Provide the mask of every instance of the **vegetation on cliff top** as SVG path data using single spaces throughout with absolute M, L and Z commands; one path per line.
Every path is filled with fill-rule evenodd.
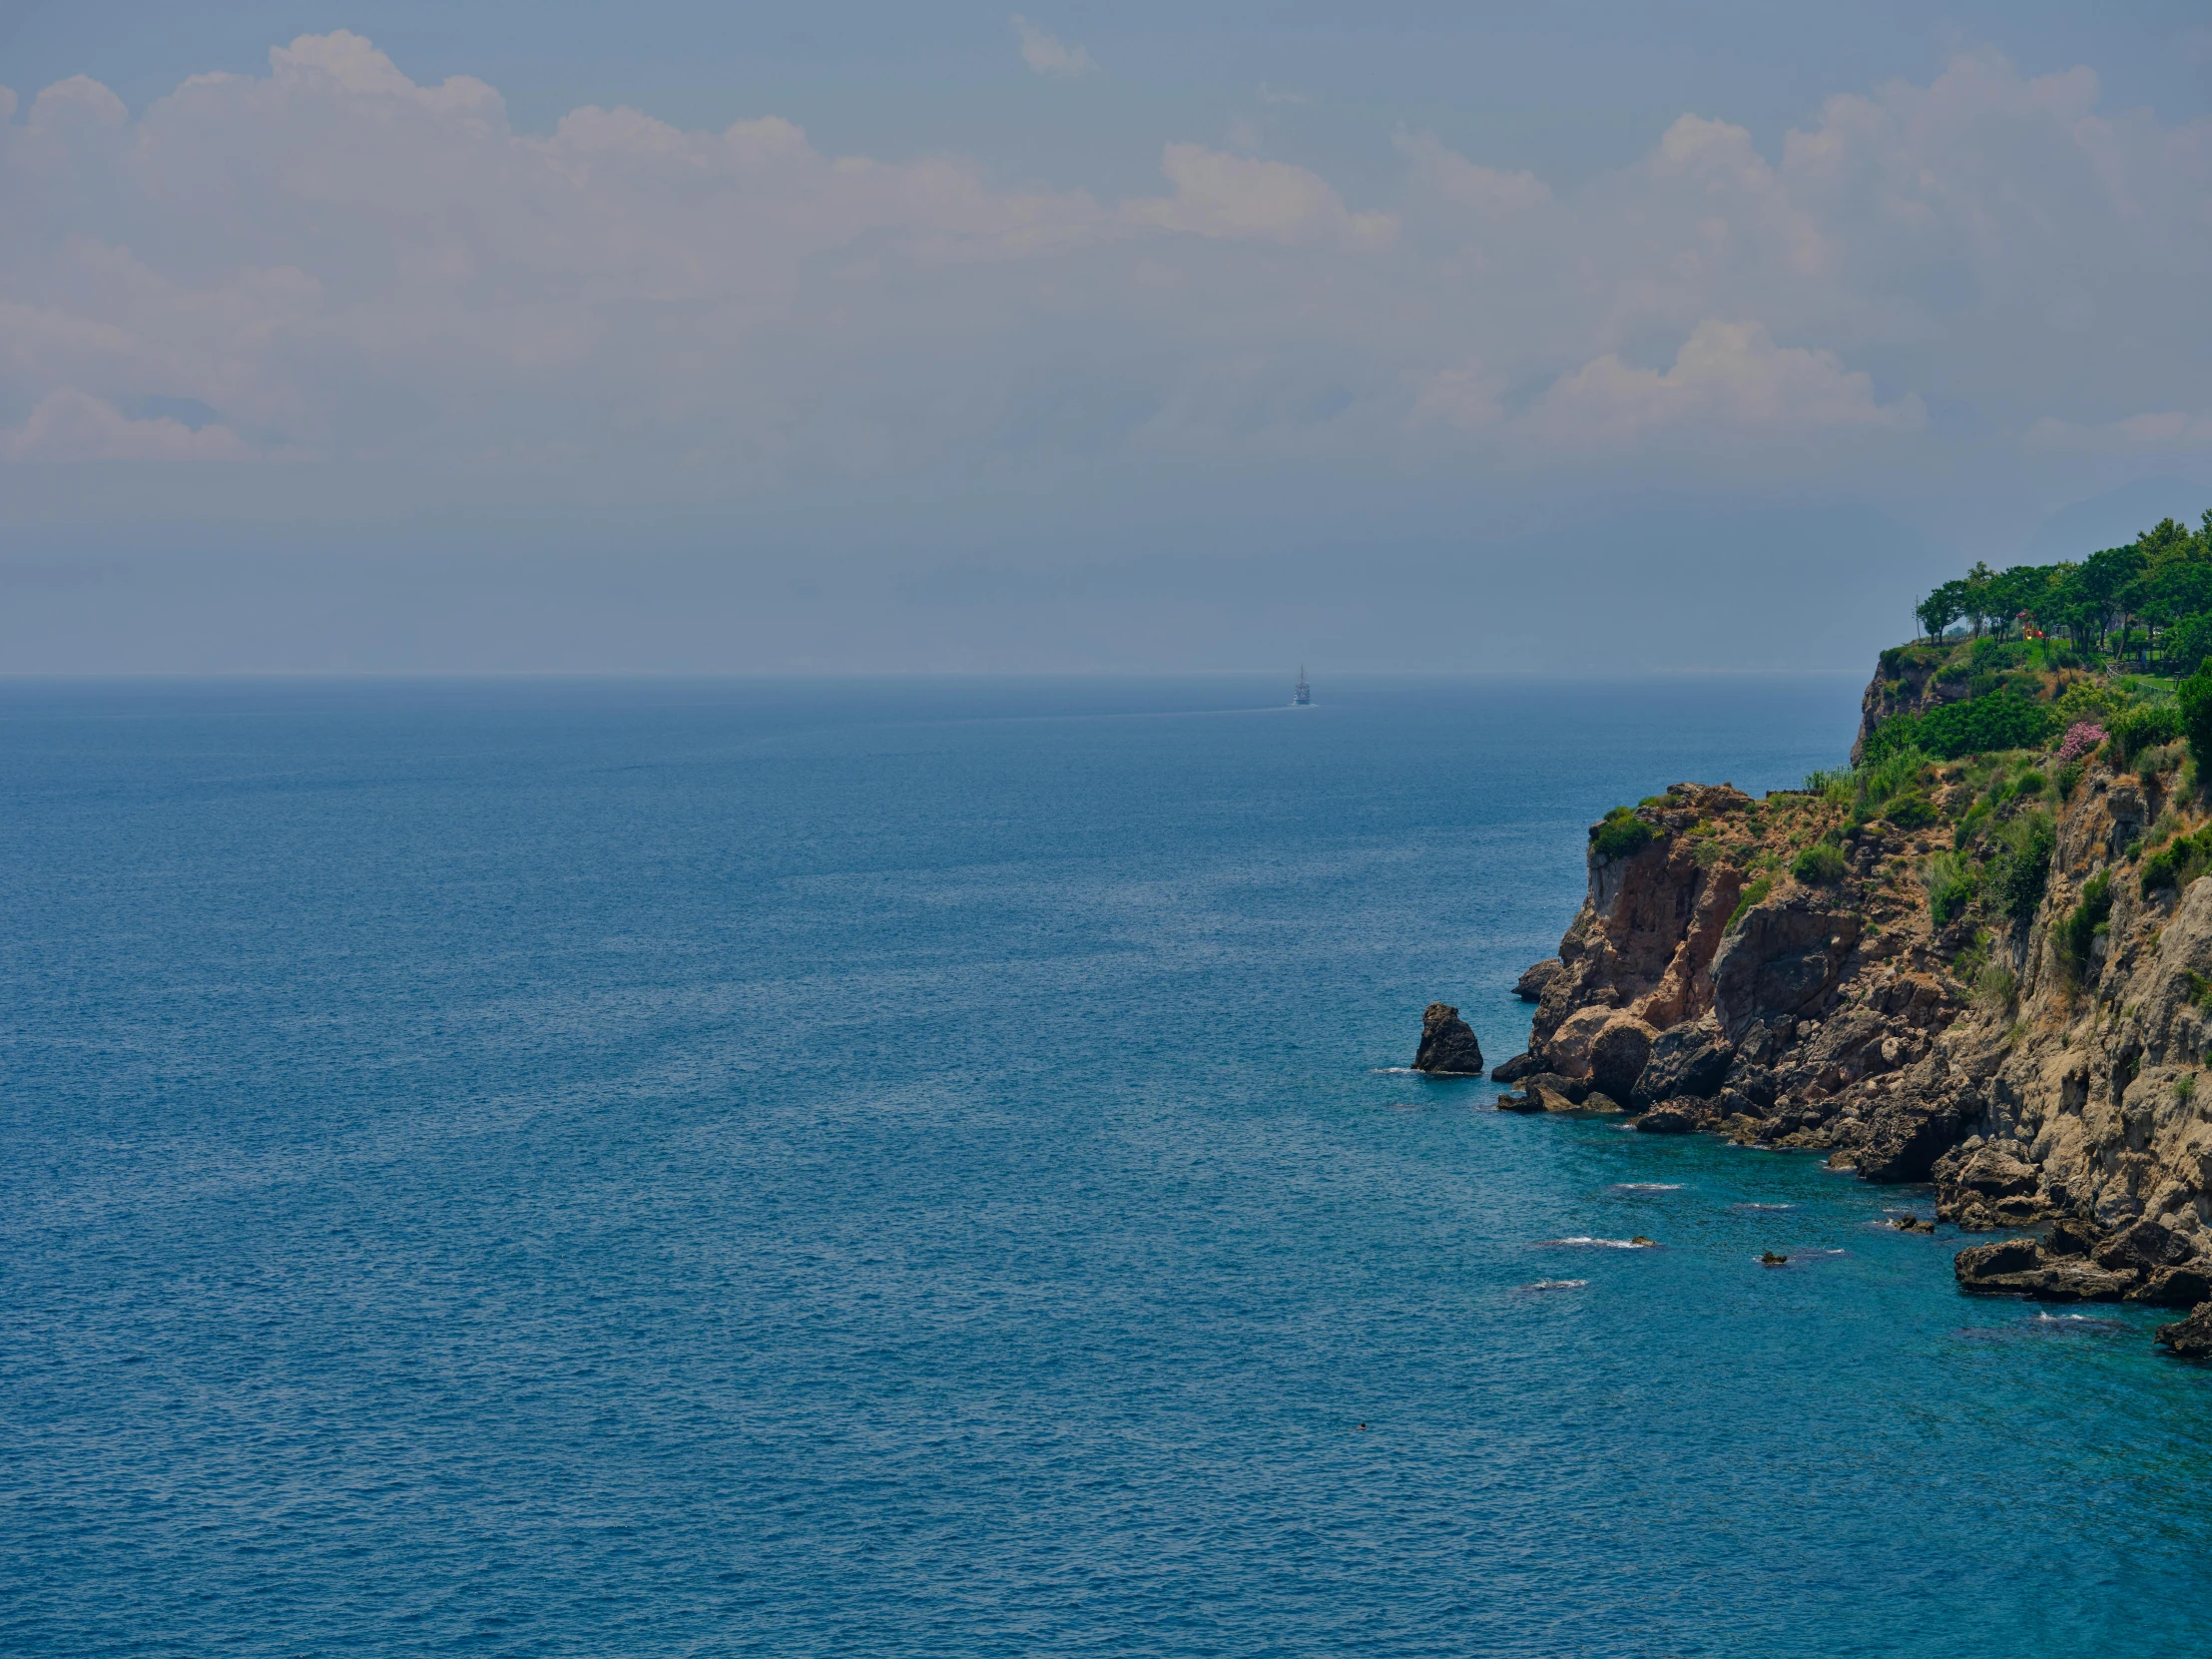
M 2183 887 L 2212 868 L 2212 511 L 2195 534 L 2167 519 L 2126 548 L 2106 550 L 2075 564 L 1975 572 L 1943 589 L 1920 610 L 1935 636 L 1883 653 L 1855 766 L 1809 776 L 1802 787 L 1688 826 L 1681 809 L 1698 797 L 1676 793 L 1612 811 L 1591 832 L 1594 853 L 1623 858 L 1687 832 L 1700 866 L 1734 868 L 1741 891 L 1728 927 L 1781 890 L 1819 889 L 1823 903 L 1864 910 L 1875 931 L 1910 914 L 1922 915 L 1954 974 L 1992 1006 L 2015 994 L 2018 975 L 1999 958 L 2004 937 L 2016 955 L 2051 886 L 2059 818 L 2094 771 L 2099 792 L 2128 785 L 2156 816 L 2147 826 L 2115 813 L 2110 854 L 2050 920 L 2052 954 L 2071 982 L 2081 982 L 2095 957 L 2121 881 L 2144 898 Z M 2144 666 L 2186 670 L 2184 679 L 2139 671 Z

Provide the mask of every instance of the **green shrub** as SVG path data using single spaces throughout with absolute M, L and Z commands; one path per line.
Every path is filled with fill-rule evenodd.
M 2022 924 L 2031 918 L 2046 889 L 2050 862 L 2055 845 L 2055 829 L 2049 813 L 2033 812 L 2007 823 L 1998 830 L 1999 850 L 1988 866 L 1988 890 L 2002 914 Z
M 2057 717 L 2050 708 L 2007 690 L 1936 709 L 1922 716 L 1900 716 L 1882 724 L 1863 744 L 1863 760 L 1870 764 L 1916 747 L 1944 760 L 1965 755 L 2037 747 L 2058 732 Z
M 1939 816 L 1935 806 L 1924 794 L 1912 793 L 1897 797 L 1889 803 L 1886 816 L 1897 828 L 1910 830 L 1928 828 L 1936 823 Z
M 2085 772 L 2085 764 L 2077 760 L 2068 763 L 2058 769 L 2054 779 L 2057 796 L 2063 801 L 2070 800 Z
M 1975 975 L 1972 988 L 1974 1002 L 1984 1011 L 1993 1012 L 2009 1004 L 2017 992 L 2017 977 L 2009 968 L 1999 964 L 1991 964 L 1981 968 Z
M 2079 900 L 2059 925 L 2057 943 L 2071 974 L 2077 981 L 2086 970 L 2095 932 L 2107 922 L 2112 906 L 2109 873 L 2100 870 L 2084 884 Z
M 2181 678 L 2194 676 L 2208 656 L 2212 656 L 2212 614 L 2200 614 L 2184 620 L 2168 632 L 2163 646 L 2164 666 L 2169 673 Z
M 1929 893 L 1932 918 L 1937 928 L 1946 926 L 1970 904 L 1975 893 L 1976 875 L 1973 866 L 1959 854 L 1938 852 L 1931 857 L 1924 872 L 1924 880 Z
M 2204 777 L 2212 763 L 2212 670 L 2201 668 L 2177 688 L 2176 703 L 2180 715 L 2181 735 L 2185 738 L 2199 777 Z
M 2041 794 L 2048 787 L 2048 780 L 2041 771 L 2028 771 L 2017 780 L 2012 789 L 2013 795 L 2018 798 L 2025 798 Z
M 1929 759 L 1918 747 L 1890 748 L 1878 759 L 1863 762 L 1855 775 L 1856 791 L 1863 803 L 1878 805 L 1916 784 Z
M 1735 928 L 1743 916 L 1750 908 L 1763 901 L 1772 891 L 1774 879 L 1771 875 L 1765 875 L 1745 886 L 1725 926 L 1724 932 Z
M 1617 807 L 1606 814 L 1604 820 L 1592 830 L 1592 848 L 1599 856 L 1614 858 L 1631 856 L 1653 840 L 1655 831 L 1627 807 Z
M 2108 737 L 2115 759 L 2122 768 L 2147 751 L 2178 740 L 2182 734 L 2182 713 L 2174 703 L 2138 706 L 2117 717 L 2107 726 Z
M 2185 888 L 2199 876 L 2212 869 L 2212 825 L 2193 834 L 2176 837 L 2145 859 L 2140 876 L 2141 893 L 2146 897 L 2161 887 Z
M 1798 880 L 1811 884 L 1832 884 L 1842 878 L 1845 872 L 1845 861 L 1839 848 L 1824 841 L 1804 849 L 1791 864 L 1791 872 Z

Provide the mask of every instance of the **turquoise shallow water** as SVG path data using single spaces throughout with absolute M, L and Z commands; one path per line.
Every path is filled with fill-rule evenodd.
M 5 1097 L 0 1132 L 0 1650 L 69 1655 L 2063 1655 L 2206 1647 L 2205 1372 L 2154 1354 L 2146 1314 L 2062 1320 L 1953 1293 L 1948 1240 L 1884 1231 L 1884 1208 L 1926 1199 L 1829 1175 L 1809 1160 L 1491 1111 L 1492 1088 L 1402 1075 L 1425 1002 L 1457 1000 L 1499 1057 L 1526 1031 L 1511 977 L 1550 948 L 1581 895 L 1581 828 L 1605 808 L 1688 776 L 1772 788 L 1842 754 L 1857 696 L 1843 681 L 1654 682 L 1616 688 L 1325 681 L 1312 711 L 1281 710 L 1284 685 L 1209 681 L 860 684 L 13 687 L 0 692 Z M 1661 1250 L 1544 1243 L 1645 1233 Z

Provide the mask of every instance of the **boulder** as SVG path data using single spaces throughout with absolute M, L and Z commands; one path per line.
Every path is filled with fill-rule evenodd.
M 1579 1109 L 1586 1112 L 1597 1113 L 1618 1114 L 1624 1112 L 1625 1108 L 1616 1100 L 1601 1091 L 1591 1089 L 1582 1099 Z
M 1541 1069 L 1541 1063 L 1531 1054 L 1525 1051 L 1499 1064 L 1490 1073 L 1491 1081 L 1513 1083 Z
M 1878 1183 L 1914 1183 L 1928 1180 L 1936 1159 L 1959 1141 L 1964 1127 L 1958 1103 L 1946 1096 L 1932 1096 L 1908 1085 L 1887 1096 L 1869 1115 L 1863 1142 L 1855 1156 L 1861 1179 Z
M 2199 1264 L 2156 1268 L 2133 1290 L 2127 1293 L 2125 1300 L 2143 1305 L 2161 1307 L 2192 1307 L 2212 1300 L 2212 1276 Z
M 2055 1302 L 2118 1301 L 2136 1284 L 2135 1274 L 2110 1272 L 2076 1256 L 2048 1258 L 2033 1238 L 2006 1240 L 1961 1250 L 1954 1259 L 1954 1275 L 1961 1289 L 1973 1294 L 2008 1294 Z
M 2061 1219 L 2053 1223 L 2043 1242 L 2043 1250 L 2046 1257 L 2087 1256 L 2097 1247 L 2100 1241 L 2095 1231 L 2086 1224 L 2072 1219 Z
M 1437 1075 L 1480 1076 L 1485 1067 L 1475 1035 L 1461 1018 L 1456 1007 L 1438 1002 L 1429 1005 L 1424 1013 L 1422 1034 L 1412 1068 L 1417 1071 Z
M 1855 912 L 1831 912 L 1813 892 L 1799 890 L 1752 905 L 1722 942 L 1711 968 L 1715 1008 L 1725 1037 L 1741 1042 L 1756 1024 L 1813 1010 L 1839 981 L 1844 963 L 1859 941 L 1864 919 Z
M 1496 1105 L 1498 1110 L 1519 1113 L 1533 1113 L 1540 1112 L 1544 1109 L 1541 1101 L 1528 1095 L 1503 1094 L 1497 1097 Z
M 1589 1052 L 1589 1076 L 1592 1086 L 1617 1099 L 1627 1099 L 1634 1093 L 1637 1081 L 1645 1067 L 1657 1033 L 1641 1021 L 1626 1015 L 1609 1022 L 1598 1034 Z
M 2097 1247 L 2091 1254 L 2096 1265 L 2111 1271 L 2151 1271 L 2182 1266 L 2191 1262 L 2196 1254 L 2190 1242 L 2151 1220 L 2142 1219 Z
M 2032 1194 L 2037 1190 L 2038 1176 L 2034 1168 L 1994 1146 L 1984 1145 L 1960 1161 L 1948 1184 L 1991 1200 Z
M 1587 1079 L 1571 1078 L 1550 1072 L 1536 1072 L 1523 1080 L 1523 1090 L 1532 1098 L 1543 1093 L 1553 1093 L 1565 1098 L 1571 1105 L 1579 1107 L 1591 1090 Z
M 1680 1096 L 1708 1098 L 1719 1093 L 1728 1076 L 1734 1052 L 1710 1026 L 1683 1023 L 1654 1038 L 1630 1097 L 1632 1104 L 1646 1107 L 1659 1101 Z
M 1556 955 L 1533 964 L 1521 974 L 1514 988 L 1516 997 L 1524 1001 L 1533 1003 L 1539 1000 L 1545 987 L 1562 971 L 1563 963 Z
M 1665 1102 L 1648 1110 L 1636 1120 L 1635 1127 L 1639 1132 L 1655 1134 L 1680 1134 L 1692 1132 L 1702 1125 L 1698 1102 L 1684 1099 Z
M 2178 1356 L 2196 1359 L 2212 1357 L 2212 1301 L 2193 1310 L 2186 1319 L 2159 1328 L 2155 1334 L 2156 1342 L 2167 1347 Z

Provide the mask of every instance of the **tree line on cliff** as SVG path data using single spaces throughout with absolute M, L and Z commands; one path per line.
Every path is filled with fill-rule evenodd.
M 2145 654 L 2159 655 L 2163 630 L 2164 657 L 2178 673 L 2192 672 L 2212 650 L 2212 509 L 2194 532 L 2170 516 L 2139 535 L 2133 543 L 2050 565 L 2016 565 L 1999 572 L 1977 562 L 1963 577 L 1940 585 L 1915 608 L 1927 638 L 1939 641 L 1958 623 L 1969 625 L 1971 638 L 2061 639 L 2083 659 L 2129 649 L 2139 638 Z

